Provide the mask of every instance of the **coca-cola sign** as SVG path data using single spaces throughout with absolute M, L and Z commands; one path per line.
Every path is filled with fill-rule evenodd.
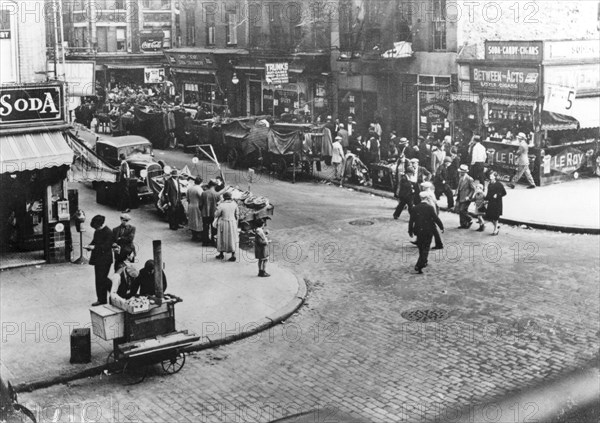
M 64 121 L 64 102 L 62 85 L 54 85 L 52 86 L 12 87 L 4 87 L 0 89 L 0 125 L 4 126 L 8 125 L 35 122 L 40 123 L 60 122 Z
M 140 39 L 141 43 L 140 46 L 142 51 L 157 51 L 162 50 L 163 46 L 164 33 L 160 32 L 155 32 L 151 33 L 144 33 L 140 34 Z

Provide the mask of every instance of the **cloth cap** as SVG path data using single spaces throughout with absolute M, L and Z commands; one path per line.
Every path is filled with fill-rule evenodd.
M 409 161 L 412 163 L 419 163 L 419 159 L 415 158 L 414 158 Z
M 419 195 L 420 198 L 423 199 L 427 198 L 430 195 L 427 192 L 423 191 L 424 192 L 420 192 Z
M 120 217 L 121 220 L 129 221 L 131 220 L 131 216 L 130 215 L 126 213 L 122 213 Z
M 452 161 L 453 160 L 449 157 L 445 157 L 444 159 L 444 163 L 451 163 Z
M 178 174 L 178 173 L 177 169 L 172 169 L 170 173 L 172 175 L 177 176 Z
M 518 132 L 517 138 L 527 139 L 525 138 L 527 138 L 525 134 L 526 133 L 521 132 L 519 134 Z
M 468 166 L 463 164 L 459 168 L 459 172 L 468 172 Z
M 408 139 L 404 137 L 402 137 L 401 139 L 400 137 L 399 143 L 405 144 L 408 143 Z
M 342 137 L 338 135 L 338 136 L 335 137 L 335 140 L 341 140 L 344 138 Z

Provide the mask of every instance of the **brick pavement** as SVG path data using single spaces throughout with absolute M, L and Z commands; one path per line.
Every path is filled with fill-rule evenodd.
M 388 217 L 394 204 L 390 201 L 390 209 L 372 217 L 373 226 L 352 226 L 345 220 L 280 230 L 272 236 L 281 245 L 294 244 L 302 249 L 302 259 L 284 260 L 282 251 L 276 251 L 275 258 L 309 283 L 308 302 L 287 322 L 246 340 L 208 352 L 193 354 L 182 372 L 173 376 L 156 376 L 137 386 L 121 387 L 113 377 L 95 378 L 21 395 L 22 401 L 49 413 L 52 404 L 71 404 L 71 410 L 100 406 L 104 416 L 126 408 L 116 421 L 260 422 L 314 408 L 341 410 L 375 422 L 452 420 L 441 408 L 472 405 L 553 377 L 596 359 L 599 343 L 599 288 L 593 276 L 599 274 L 597 237 L 522 230 L 504 227 L 500 237 L 451 229 L 444 235 L 447 247 L 444 258 L 432 255 L 425 276 L 409 275 L 417 256 L 407 244 L 406 215 L 397 222 Z M 450 318 L 438 323 L 416 324 L 404 320 L 399 313 L 419 307 L 438 307 L 450 310 Z M 514 409 L 496 411 L 502 413 L 500 421 L 514 421 L 516 415 L 535 418 L 535 404 L 516 404 Z M 443 220 L 450 229 L 456 226 L 457 216 L 444 213 Z M 321 253 L 332 240 L 336 244 L 315 260 L 314 245 L 319 245 Z M 469 242 L 480 242 L 489 249 L 485 255 Z M 488 416 L 475 416 L 475 421 L 494 421 L 492 409 Z M 62 416 L 80 422 L 82 413 Z M 491 254 L 500 247 L 503 254 Z M 466 255 L 471 247 L 477 254 Z M 456 259 L 459 247 L 463 255 Z

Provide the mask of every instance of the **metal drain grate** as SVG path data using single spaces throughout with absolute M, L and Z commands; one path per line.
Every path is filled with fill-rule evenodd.
M 374 225 L 375 222 L 371 220 L 367 220 L 359 219 L 361 220 L 357 220 L 351 221 L 349 223 L 350 225 L 359 226 L 367 226 Z
M 424 323 L 441 321 L 447 319 L 450 315 L 448 310 L 442 309 L 415 309 L 402 312 L 401 315 L 406 320 Z

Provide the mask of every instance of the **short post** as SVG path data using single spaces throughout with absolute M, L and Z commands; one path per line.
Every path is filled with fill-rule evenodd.
M 154 267 L 155 296 L 157 300 L 157 304 L 161 305 L 164 297 L 163 286 L 163 274 L 162 251 L 162 246 L 160 240 L 154 240 L 153 243 Z

